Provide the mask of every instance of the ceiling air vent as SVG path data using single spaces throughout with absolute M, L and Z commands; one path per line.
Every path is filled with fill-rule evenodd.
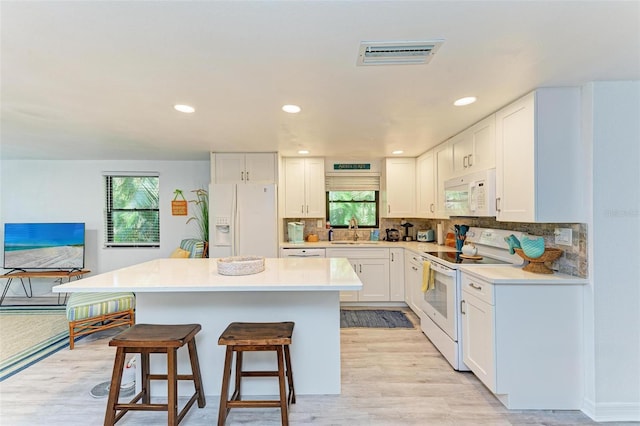
M 432 40 L 430 41 L 407 41 L 385 42 L 361 42 L 358 57 L 357 65 L 390 65 L 413 64 L 427 64 L 445 40 Z

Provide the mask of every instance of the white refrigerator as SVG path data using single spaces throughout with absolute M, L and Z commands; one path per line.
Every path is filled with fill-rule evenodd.
M 269 258 L 278 258 L 277 227 L 277 197 L 275 184 L 212 184 L 209 191 L 210 237 L 209 257 L 246 256 L 261 256 Z

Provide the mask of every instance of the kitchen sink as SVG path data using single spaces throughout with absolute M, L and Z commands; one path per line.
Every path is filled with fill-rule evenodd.
M 377 241 L 332 241 L 331 244 L 344 245 L 374 245 L 380 243 Z

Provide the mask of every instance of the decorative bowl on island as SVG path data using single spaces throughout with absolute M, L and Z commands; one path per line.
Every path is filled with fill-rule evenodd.
M 256 274 L 265 270 L 265 257 L 249 256 L 234 256 L 222 258 L 217 259 L 217 265 L 218 273 L 222 275 L 228 275 L 232 276 Z

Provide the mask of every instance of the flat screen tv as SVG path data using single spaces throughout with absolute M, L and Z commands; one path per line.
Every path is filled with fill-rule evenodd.
M 4 227 L 4 268 L 15 270 L 45 269 L 54 270 L 79 270 L 84 268 L 85 238 L 85 223 L 6 223 Z

